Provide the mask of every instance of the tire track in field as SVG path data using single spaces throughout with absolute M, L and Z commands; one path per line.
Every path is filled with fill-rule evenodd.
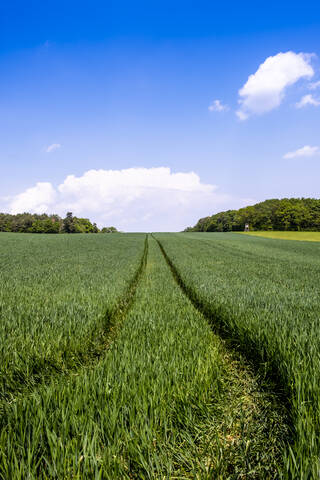
M 139 266 L 126 291 L 123 296 L 113 308 L 106 312 L 103 327 L 104 331 L 102 336 L 92 347 L 89 351 L 79 351 L 74 353 L 79 356 L 79 362 L 74 366 L 59 369 L 56 365 L 52 365 L 52 369 L 48 373 L 43 375 L 41 378 L 31 377 L 29 384 L 8 392 L 7 396 L 0 400 L 0 414 L 2 410 L 2 405 L 12 403 L 18 400 L 19 396 L 31 394 L 39 388 L 50 383 L 53 378 L 63 377 L 67 377 L 83 368 L 94 366 L 106 352 L 117 335 L 121 327 L 124 320 L 132 306 L 135 299 L 136 291 L 146 267 L 148 255 L 148 233 L 145 238 L 143 254 L 142 255 Z M 19 387 L 19 380 L 17 380 L 17 386 Z
M 168 255 L 160 241 L 151 233 L 152 237 L 157 243 L 170 270 L 175 281 L 189 301 L 191 302 L 195 309 L 201 313 L 207 321 L 213 331 L 220 339 L 224 346 L 233 377 L 236 382 L 246 375 L 248 382 L 243 382 L 244 394 L 250 396 L 248 385 L 256 385 L 252 388 L 256 391 L 258 401 L 261 405 L 266 418 L 271 417 L 273 411 L 269 408 L 272 404 L 272 409 L 277 414 L 279 421 L 279 429 L 277 434 L 270 429 L 269 435 L 274 435 L 276 442 L 282 443 L 282 454 L 292 441 L 293 437 L 293 433 L 291 427 L 291 420 L 290 409 L 287 400 L 275 379 L 264 378 L 256 364 L 252 361 L 251 356 L 247 357 L 245 349 L 228 336 L 228 331 L 219 320 L 219 315 L 215 315 L 206 304 L 202 303 L 193 290 L 185 284 L 178 270 Z
M 170 269 L 175 280 L 186 296 L 192 303 L 197 310 L 206 318 L 211 327 L 217 335 L 228 343 L 228 348 L 233 351 L 238 355 L 243 355 L 250 363 L 258 373 L 261 373 L 261 366 L 256 364 L 257 357 L 254 345 L 248 344 L 244 346 L 240 345 L 236 338 L 230 335 L 230 331 L 225 317 L 220 313 L 218 309 L 215 312 L 214 307 L 203 302 L 192 288 L 186 285 L 178 270 L 166 252 L 161 242 L 152 234 L 152 236 L 156 241 Z M 287 399 L 285 393 L 281 387 L 281 383 L 278 377 L 275 375 L 268 379 L 272 381 L 272 388 L 266 381 L 267 385 L 266 388 L 272 390 L 276 389 L 280 402 L 284 404 L 286 408 L 289 408 L 289 404 Z
M 259 357 L 259 353 L 254 342 L 249 339 L 245 346 L 240 344 L 236 335 L 231 332 L 228 323 L 228 319 L 222 310 L 218 308 L 213 304 L 209 304 L 201 300 L 193 288 L 186 285 L 183 279 L 175 265 L 167 254 L 161 242 L 152 234 L 153 238 L 156 240 L 163 255 L 170 269 L 175 280 L 182 290 L 192 303 L 197 310 L 206 318 L 214 332 L 227 342 L 229 350 L 235 351 L 237 355 L 243 355 L 253 368 L 257 374 L 264 376 L 264 383 L 263 388 L 270 391 L 274 392 L 287 411 L 287 415 L 290 415 L 290 402 L 287 391 L 283 387 L 283 381 L 277 373 L 277 366 L 272 364 L 267 372 L 268 378 L 266 378 L 265 361 Z
M 145 270 L 147 262 L 148 256 L 148 233 L 145 238 L 143 254 L 137 271 L 129 285 L 129 286 L 125 294 L 110 312 L 107 312 L 106 316 L 105 325 L 107 329 L 107 334 L 112 333 L 111 338 L 108 334 L 108 347 L 118 330 L 117 326 L 120 327 L 124 319 L 128 313 L 134 301 L 137 288 L 141 278 Z
M 212 327 L 213 321 L 212 315 L 203 303 L 200 302 L 194 293 L 192 289 L 187 286 L 180 275 L 177 269 L 166 252 L 163 246 L 159 240 L 152 234 L 152 236 L 156 241 L 163 255 L 165 260 L 167 263 L 176 282 L 181 289 L 185 295 L 191 302 L 196 309 L 204 316 Z M 217 333 L 222 337 L 221 333 L 220 328 L 217 328 L 218 332 Z

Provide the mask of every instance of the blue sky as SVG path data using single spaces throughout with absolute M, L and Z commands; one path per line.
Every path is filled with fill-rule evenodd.
M 304 5 L 299 2 L 264 2 L 258 9 L 257 2 L 124 2 L 66 2 L 10 2 L 0 4 L 0 210 L 14 213 L 25 210 L 64 213 L 70 209 L 79 216 L 87 216 L 100 225 L 114 224 L 125 230 L 177 230 L 194 223 L 199 218 L 227 208 L 235 208 L 269 198 L 289 196 L 319 196 L 320 153 L 320 83 L 320 4 L 314 1 Z

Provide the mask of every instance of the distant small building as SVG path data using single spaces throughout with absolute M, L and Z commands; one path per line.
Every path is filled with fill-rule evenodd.
M 249 232 L 249 224 L 247 223 L 246 222 L 244 230 L 245 232 Z

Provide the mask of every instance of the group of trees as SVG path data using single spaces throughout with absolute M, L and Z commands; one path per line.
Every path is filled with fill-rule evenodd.
M 265 230 L 320 231 L 320 199 L 308 198 L 285 198 L 283 199 L 272 199 L 250 206 L 236 210 L 230 210 L 200 219 L 194 227 L 189 227 L 184 231 L 218 232 L 235 231 L 243 231 L 247 222 L 250 226 L 250 230 Z
M 110 233 L 117 232 L 116 227 L 105 227 L 100 230 L 95 223 L 91 223 L 89 219 L 85 218 L 79 218 L 72 215 L 72 212 L 67 212 L 65 219 L 57 215 L 37 214 L 25 213 L 13 215 L 10 214 L 0 213 L 0 232 L 38 233 Z

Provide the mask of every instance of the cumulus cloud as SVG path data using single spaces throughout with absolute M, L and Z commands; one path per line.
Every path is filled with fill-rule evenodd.
M 228 105 L 226 105 L 222 104 L 220 100 L 216 99 L 209 105 L 208 110 L 212 112 L 217 112 L 228 111 L 229 109 Z
M 239 100 L 240 108 L 236 113 L 240 120 L 244 120 L 254 114 L 262 114 L 270 111 L 278 107 L 281 103 L 285 95 L 286 88 L 295 83 L 302 78 L 310 78 L 314 75 L 314 71 L 310 63 L 312 55 L 303 53 L 298 54 L 291 51 L 284 53 L 279 53 L 274 56 L 270 56 L 262 63 L 254 74 L 250 75 L 246 83 L 239 91 Z
M 298 109 L 305 107 L 309 105 L 314 106 L 320 106 L 320 101 L 314 98 L 313 95 L 309 94 L 307 94 L 302 97 L 300 101 L 295 104 L 296 108 L 300 108 Z
M 165 166 L 156 168 L 132 168 L 121 170 L 89 170 L 81 176 L 69 175 L 55 189 L 51 183 L 39 183 L 12 198 L 7 206 L 12 213 L 27 211 L 36 212 L 53 212 L 64 216 L 67 211 L 72 211 L 75 215 L 88 217 L 97 222 L 99 226 L 108 225 L 114 225 L 125 231 L 161 231 L 180 230 L 196 221 L 205 214 L 232 206 L 232 200 L 230 196 L 219 192 L 217 186 L 201 182 L 199 176 L 193 172 L 184 173 L 180 172 L 175 173 Z
M 283 157 L 285 159 L 290 159 L 300 157 L 312 157 L 320 154 L 320 150 L 318 146 L 311 146 L 307 145 L 303 147 L 294 151 L 286 153 Z
M 16 214 L 17 213 L 29 212 L 34 213 L 48 213 L 51 207 L 56 199 L 56 192 L 51 183 L 47 182 L 38 182 L 34 187 L 30 188 L 19 194 L 14 197 L 10 202 L 10 213 Z
M 61 144 L 56 143 L 49 145 L 46 149 L 46 153 L 51 153 L 56 150 L 60 148 L 61 148 Z

